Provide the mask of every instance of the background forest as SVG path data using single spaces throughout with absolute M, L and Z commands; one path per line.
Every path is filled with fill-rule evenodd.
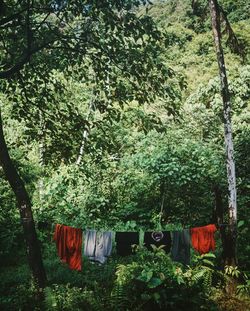
M 205 225 L 216 222 L 216 207 L 218 203 L 224 211 L 224 222 L 227 223 L 227 184 L 220 84 L 207 0 L 194 1 L 184 0 L 162 0 L 143 5 L 139 0 L 136 7 L 130 6 L 133 1 L 124 1 L 127 21 L 122 22 L 118 13 L 120 1 L 103 1 L 99 9 L 97 1 L 86 1 L 86 29 L 75 38 L 76 46 L 70 38 L 72 28 L 76 33 L 78 17 L 72 18 L 78 4 L 74 0 L 64 20 L 57 14 L 38 16 L 36 30 L 41 32 L 34 40 L 44 41 L 52 32 L 55 37 L 61 35 L 60 26 L 65 30 L 60 43 L 33 55 L 29 63 L 9 79 L 2 79 L 0 83 L 0 104 L 4 134 L 10 155 L 24 182 L 32 202 L 32 208 L 48 280 L 43 303 L 38 300 L 35 286 L 30 280 L 22 227 L 14 193 L 0 167 L 0 310 L 7 310 L 249 310 L 250 278 L 250 104 L 250 3 L 246 0 L 224 0 L 220 1 L 239 43 L 240 51 L 235 51 L 227 40 L 227 35 L 222 38 L 232 103 L 232 117 L 237 183 L 238 227 L 238 266 L 222 270 L 220 233 L 216 233 L 217 248 L 214 254 L 199 256 L 193 253 L 190 268 L 175 263 L 164 253 L 158 250 L 152 253 L 141 247 L 132 257 L 120 258 L 114 254 L 104 266 L 90 264 L 85 258 L 82 272 L 71 271 L 59 261 L 52 237 L 55 223 L 60 223 L 79 228 L 119 231 L 171 230 Z M 1 68 L 13 59 L 24 43 L 21 25 L 15 32 L 0 24 L 0 48 Z M 3 16 L 8 15 L 16 1 L 0 1 Z M 68 1 L 51 2 L 58 12 Z M 39 29 L 45 17 L 48 22 L 45 29 Z M 45 6 L 49 1 L 39 1 Z M 102 51 L 109 51 L 109 57 Z

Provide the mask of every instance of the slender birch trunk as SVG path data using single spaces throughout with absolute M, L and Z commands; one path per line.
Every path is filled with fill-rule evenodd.
M 81 147 L 80 148 L 78 157 L 76 163 L 78 165 L 80 165 L 85 149 L 86 142 L 89 135 L 89 131 L 90 131 L 89 125 L 88 125 L 83 132 L 82 137 Z M 90 101 L 88 110 L 88 114 L 86 120 L 89 121 L 90 119 L 91 114 L 93 110 L 94 102 L 93 97 Z
M 237 213 L 236 190 L 236 178 L 235 171 L 234 152 L 232 135 L 231 114 L 231 109 L 230 96 L 227 77 L 223 51 L 221 40 L 220 13 L 219 6 L 217 0 L 209 0 L 210 11 L 212 24 L 212 27 L 215 45 L 218 64 L 219 69 L 219 73 L 221 84 L 221 93 L 223 104 L 223 111 L 224 133 L 226 153 L 226 165 L 227 169 L 228 189 L 228 200 L 229 208 L 228 206 L 229 218 L 229 227 L 227 239 L 227 250 L 225 250 L 226 257 L 225 262 L 226 265 L 233 265 L 233 266 L 237 264 L 236 248 L 237 242 Z
M 39 127 L 39 133 L 38 135 L 39 139 L 39 143 L 38 147 L 39 151 L 39 166 L 41 167 L 41 171 L 42 175 L 39 180 L 38 189 L 39 187 L 39 197 L 40 201 L 42 201 L 44 190 L 44 181 L 43 176 L 45 164 L 45 124 L 43 115 L 41 111 L 39 113 L 40 122 Z
M 8 149 L 5 140 L 3 130 L 3 126 L 1 116 L 1 110 L 0 113 L 0 162 L 7 179 L 16 197 L 18 210 L 19 209 L 21 221 L 23 228 L 29 266 L 36 284 L 40 288 L 44 288 L 46 284 L 46 275 L 43 264 L 40 246 L 40 243 L 37 237 L 31 206 L 31 202 L 23 181 L 17 171 L 9 155 Z
M 89 125 L 88 125 L 83 132 L 81 145 L 76 163 L 78 165 L 80 165 L 82 158 L 84 154 L 84 151 L 87 139 L 89 135 L 90 129 Z M 89 121 L 92 113 L 95 109 L 94 105 L 95 107 L 96 93 L 94 86 L 93 88 L 91 98 L 89 104 L 88 112 L 86 120 Z M 107 72 L 106 83 L 106 91 L 108 95 L 108 102 L 110 102 L 110 87 L 109 72 Z M 110 61 L 109 60 L 108 65 L 110 65 Z

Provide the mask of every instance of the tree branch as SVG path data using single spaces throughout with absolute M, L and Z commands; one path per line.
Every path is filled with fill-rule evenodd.
M 32 42 L 32 34 L 30 26 L 30 1 L 28 1 L 28 5 L 26 19 L 26 27 L 27 43 L 27 54 L 30 55 L 30 53 Z
M 227 15 L 223 8 L 219 5 L 219 9 L 224 20 L 226 25 L 226 29 L 225 29 L 228 35 L 227 43 L 233 52 L 237 53 L 238 54 L 243 57 L 244 55 L 244 49 L 242 45 L 239 42 L 235 34 L 227 17 Z
M 0 26 L 2 26 L 14 20 L 20 16 L 21 14 L 27 10 L 27 8 L 25 8 L 19 12 L 15 13 L 10 16 L 3 18 L 0 20 Z
M 0 72 L 0 79 L 4 79 L 9 78 L 22 69 L 25 64 L 29 62 L 31 56 L 40 51 L 46 47 L 50 44 L 54 42 L 54 40 L 52 40 L 48 42 L 43 44 L 43 45 L 36 47 L 32 49 L 22 57 L 19 61 L 19 62 L 14 65 L 10 68 L 6 70 Z

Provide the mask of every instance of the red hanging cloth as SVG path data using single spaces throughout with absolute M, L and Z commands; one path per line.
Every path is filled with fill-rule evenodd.
M 81 271 L 82 261 L 82 230 L 80 229 L 75 228 L 58 224 L 56 224 L 54 236 L 54 240 L 55 240 L 58 253 L 59 256 L 61 260 L 69 265 L 70 269 Z
M 191 228 L 191 235 L 192 245 L 194 249 L 200 253 L 200 255 L 203 254 L 207 253 L 212 250 L 213 252 L 215 249 L 215 243 L 214 234 L 217 229 L 215 225 L 213 224 L 209 224 L 209 225 L 201 227 Z

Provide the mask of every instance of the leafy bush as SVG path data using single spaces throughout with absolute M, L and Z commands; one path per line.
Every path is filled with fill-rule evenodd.
M 136 260 L 131 263 L 117 266 L 115 285 L 112 292 L 112 302 L 114 307 L 119 306 L 118 310 L 202 310 L 217 310 L 214 303 L 210 300 L 209 296 L 213 288 L 213 278 L 218 273 L 213 270 L 213 264 L 211 260 L 214 257 L 211 254 L 197 258 L 195 267 L 186 269 L 181 264 L 173 263 L 168 255 L 160 249 L 155 248 L 153 253 L 143 249 L 139 249 L 136 256 Z
M 83 310 L 93 310 L 92 306 L 95 301 L 94 298 L 94 293 L 90 291 L 77 287 L 72 287 L 68 284 L 66 285 L 54 285 L 45 289 L 45 307 L 47 311 L 56 310 L 63 310 L 67 311 L 74 310 L 78 311 Z

